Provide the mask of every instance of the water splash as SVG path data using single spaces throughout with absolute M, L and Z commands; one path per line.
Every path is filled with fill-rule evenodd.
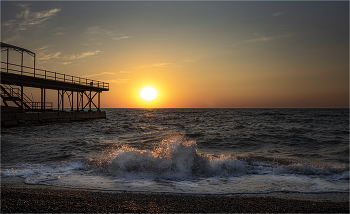
M 246 174 L 246 168 L 243 161 L 238 160 L 235 156 L 217 156 L 201 154 L 197 151 L 197 145 L 195 141 L 185 138 L 185 135 L 178 133 L 174 133 L 162 141 L 159 146 L 151 150 L 143 150 L 134 148 L 124 145 L 120 148 L 117 148 L 113 150 L 104 151 L 104 157 L 93 161 L 99 165 L 99 170 L 116 177 L 123 177 L 127 176 L 147 178 L 157 179 L 184 180 L 204 177 L 202 178 L 218 176 L 222 177 L 235 176 Z

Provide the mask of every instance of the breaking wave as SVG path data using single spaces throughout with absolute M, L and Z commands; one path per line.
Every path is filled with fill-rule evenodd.
M 104 157 L 100 159 L 92 159 L 91 161 L 97 164 L 99 167 L 100 172 L 102 172 L 119 177 L 127 175 L 128 176 L 158 179 L 182 179 L 180 180 L 192 179 L 200 177 L 212 177 L 219 176 L 223 177 L 234 176 L 239 176 L 247 173 L 244 162 L 233 156 L 225 156 L 223 155 L 217 156 L 201 154 L 197 151 L 197 145 L 195 141 L 186 139 L 183 134 L 174 134 L 162 141 L 158 147 L 151 150 L 142 150 L 133 148 L 125 145 L 120 148 L 110 151 L 111 150 L 104 151 Z
M 189 180 L 214 177 L 226 178 L 235 177 L 251 174 L 258 174 L 262 175 L 269 174 L 279 175 L 283 174 L 296 175 L 318 176 L 325 177 L 329 176 L 333 179 L 349 180 L 349 168 L 346 166 L 329 166 L 325 165 L 319 166 L 311 165 L 304 163 L 298 163 L 275 159 L 257 156 L 239 157 L 231 155 L 220 155 L 202 154 L 197 151 L 197 146 L 196 141 L 187 139 L 184 134 L 175 133 L 160 142 L 158 146 L 153 149 L 139 149 L 124 145 L 123 146 L 105 149 L 98 157 L 89 159 L 87 164 L 93 167 L 97 167 L 96 173 L 119 178 L 128 178 L 137 179 L 142 178 L 156 180 Z

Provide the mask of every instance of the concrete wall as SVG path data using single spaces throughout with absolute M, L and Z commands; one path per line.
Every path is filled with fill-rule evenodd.
M 64 121 L 80 121 L 89 119 L 106 118 L 106 111 L 92 111 L 72 112 L 68 112 L 70 111 L 64 112 L 23 112 L 25 113 L 6 111 L 6 110 L 1 112 L 1 126 L 14 126 L 27 123 L 33 124 L 38 123 L 43 123 Z

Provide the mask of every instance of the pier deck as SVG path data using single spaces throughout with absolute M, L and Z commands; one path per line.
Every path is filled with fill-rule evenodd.
M 51 89 L 55 90 L 78 91 L 89 91 L 100 92 L 109 90 L 109 84 L 102 82 L 85 82 L 83 83 L 75 82 L 74 79 L 61 81 L 62 80 L 54 80 L 47 78 L 36 77 L 12 73 L 9 73 L 1 71 L 1 84 L 5 84 L 30 87 L 41 88 Z

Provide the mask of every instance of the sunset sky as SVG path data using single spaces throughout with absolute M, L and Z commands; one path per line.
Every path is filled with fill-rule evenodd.
M 242 108 L 349 107 L 349 1 L 335 2 L 285 2 L 281 1 L 263 2 L 237 1 L 213 2 L 175 2 L 157 1 L 153 2 L 87 1 L 68 2 L 64 1 L 1 1 L 1 41 L 33 51 L 37 54 L 36 67 L 52 71 L 108 82 L 110 86 L 110 91 L 101 93 L 101 106 L 105 108 L 141 108 L 145 107 L 166 108 Z M 153 101 L 143 101 L 138 94 L 144 86 L 152 86 L 158 90 L 158 97 Z M 47 100 L 56 102 L 57 91 L 50 91 Z M 14 51 L 10 53 L 14 60 L 20 59 L 20 55 Z M 27 65 L 31 66 L 30 58 L 29 54 L 25 58 Z M 6 59 L 2 53 L 2 61 Z

